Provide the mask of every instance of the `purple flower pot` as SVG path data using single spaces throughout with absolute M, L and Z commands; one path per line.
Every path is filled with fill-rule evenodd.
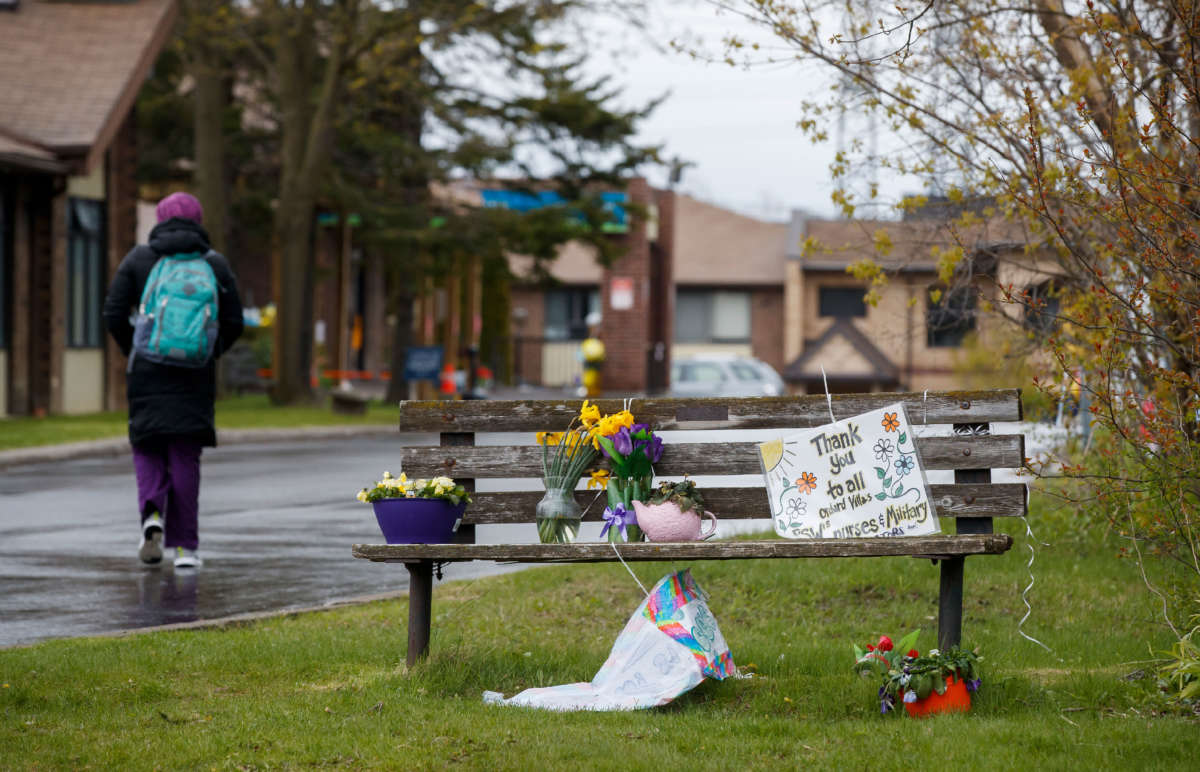
M 392 498 L 372 502 L 377 521 L 387 544 L 432 544 L 452 542 L 466 505 L 466 500 L 456 506 L 443 499 L 415 498 Z

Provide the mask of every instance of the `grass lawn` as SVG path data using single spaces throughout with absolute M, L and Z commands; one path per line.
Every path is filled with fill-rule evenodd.
M 435 590 L 431 658 L 409 672 L 403 667 L 407 611 L 404 600 L 299 615 L 219 630 L 154 633 L 122 639 L 80 639 L 0 652 L 0 768 L 249 769 L 329 766 L 390 769 L 706 769 L 805 768 L 1194 769 L 1200 754 L 1200 720 L 1164 711 L 1147 658 L 1170 643 L 1133 563 L 1113 558 L 1115 546 L 1095 538 L 1055 538 L 1037 554 L 1032 616 L 1024 629 L 1053 648 L 1049 654 L 1017 635 L 1028 553 L 1022 524 L 1014 523 L 1017 546 L 1006 556 L 968 559 L 964 630 L 967 642 L 981 648 L 983 684 L 970 714 L 919 720 L 879 714 L 875 683 L 851 674 L 851 644 L 921 628 L 920 649 L 934 645 L 938 573 L 928 562 L 908 558 L 702 562 L 691 565 L 738 663 L 755 678 L 705 683 L 664 709 L 614 714 L 557 714 L 482 704 L 480 694 L 591 679 L 641 595 L 620 564 L 542 567 L 500 577 L 451 583 Z M 638 564 L 633 567 L 648 586 L 672 566 Z M 380 578 L 403 567 L 379 565 Z
M 332 413 L 327 404 L 298 407 L 277 407 L 272 405 L 266 395 L 245 395 L 219 400 L 216 404 L 216 421 L 218 429 L 253 429 L 356 424 L 394 424 L 398 421 L 395 405 L 372 401 L 365 416 L 348 416 Z M 0 421 L 0 450 L 92 440 L 124 437 L 127 432 L 127 414 L 124 410 L 74 416 L 53 416 L 41 418 L 17 418 Z

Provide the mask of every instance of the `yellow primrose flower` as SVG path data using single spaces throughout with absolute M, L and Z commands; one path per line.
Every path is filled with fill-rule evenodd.
M 536 435 L 536 440 L 539 445 L 554 446 L 558 445 L 561 441 L 563 436 L 563 432 L 538 432 Z
M 407 478 L 406 473 L 402 472 L 398 479 L 402 483 L 403 483 L 407 482 Z
M 585 428 L 589 429 L 601 419 L 601 415 L 598 406 L 591 404 L 585 399 L 580 411 L 580 419 Z
M 356 499 L 361 502 L 367 502 L 367 489 L 361 489 L 356 496 Z
M 382 475 L 382 478 L 385 480 L 393 479 L 391 474 L 390 471 L 385 470 Z
M 588 489 L 598 488 L 602 490 L 606 489 L 610 475 L 609 470 L 603 469 L 598 469 L 591 472 L 590 479 L 587 484 Z
M 442 488 L 447 489 L 453 488 L 455 485 L 454 481 L 450 478 L 445 476 L 441 476 L 433 479 L 434 484 Z

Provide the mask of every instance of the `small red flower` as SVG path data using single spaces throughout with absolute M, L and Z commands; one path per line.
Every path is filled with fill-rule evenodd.
M 880 638 L 878 646 L 879 650 L 885 652 L 893 650 L 893 641 L 886 635 Z
M 866 647 L 868 651 L 873 651 L 875 650 L 875 646 L 867 643 L 867 647 Z
M 908 652 L 907 656 L 914 659 L 919 657 L 919 653 L 916 649 L 912 649 Z

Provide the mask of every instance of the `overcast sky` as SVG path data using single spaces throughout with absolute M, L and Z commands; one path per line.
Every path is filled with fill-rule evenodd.
M 604 21 L 599 22 L 600 36 L 620 40 L 615 57 L 601 50 L 590 66 L 612 74 L 623 85 L 630 104 L 639 104 L 670 90 L 670 96 L 644 124 L 641 139 L 665 144 L 668 157 L 676 155 L 697 164 L 685 171 L 679 190 L 704 200 L 765 219 L 785 221 L 791 209 L 802 209 L 816 216 L 833 217 L 837 213 L 829 198 L 832 187 L 827 168 L 836 150 L 837 128 L 831 124 L 827 129 L 831 141 L 815 147 L 795 126 L 802 117 L 800 102 L 828 89 L 829 77 L 811 66 L 797 64 L 750 69 L 700 62 L 669 49 L 670 40 L 682 37 L 700 38 L 713 53 L 721 52 L 720 39 L 731 30 L 779 50 L 779 46 L 751 25 L 730 14 L 718 15 L 714 7 L 700 0 L 651 0 L 644 38 L 614 23 L 610 34 Z M 917 186 L 884 179 L 880 184 L 886 195 L 914 191 Z M 666 185 L 666 172 L 661 170 L 648 174 L 653 185 Z M 650 46 L 649 40 L 660 41 L 659 51 Z

